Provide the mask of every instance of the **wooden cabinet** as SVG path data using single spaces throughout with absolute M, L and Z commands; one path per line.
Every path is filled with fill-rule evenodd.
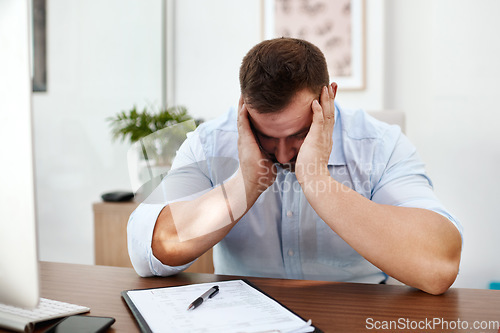
M 127 243 L 127 231 L 126 231 L 128 220 L 130 215 L 139 204 L 135 202 L 117 203 L 101 202 L 93 203 L 94 221 L 95 265 L 103 265 L 125 267 L 132 267 L 128 254 Z M 210 273 L 214 273 L 212 255 L 212 250 L 210 250 L 202 256 L 192 265 L 186 270 L 187 272 Z

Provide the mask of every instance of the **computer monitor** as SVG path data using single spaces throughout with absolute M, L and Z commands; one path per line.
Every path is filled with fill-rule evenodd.
M 31 52 L 30 9 L 28 0 L 0 0 L 0 162 L 0 303 L 29 308 L 35 307 L 39 301 L 39 276 L 36 238 L 33 145 L 31 98 L 32 87 L 30 65 Z

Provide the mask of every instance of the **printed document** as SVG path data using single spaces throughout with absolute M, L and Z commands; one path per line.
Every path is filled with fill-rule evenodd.
M 243 280 L 231 280 L 182 286 L 128 291 L 124 292 L 132 302 L 152 332 L 173 332 L 208 333 L 213 332 L 222 333 L 249 332 L 247 333 L 268 332 L 296 333 L 305 332 L 313 332 L 315 328 L 308 322 L 293 313 L 273 299 L 269 297 Z M 208 299 L 195 309 L 187 311 L 188 305 L 212 287 L 219 286 L 219 293 L 212 298 Z

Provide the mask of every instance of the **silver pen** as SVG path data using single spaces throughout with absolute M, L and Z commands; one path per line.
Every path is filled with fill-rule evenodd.
M 211 288 L 195 300 L 189 305 L 187 310 L 194 309 L 199 306 L 205 301 L 209 298 L 211 298 L 215 296 L 219 291 L 219 286 L 214 286 Z

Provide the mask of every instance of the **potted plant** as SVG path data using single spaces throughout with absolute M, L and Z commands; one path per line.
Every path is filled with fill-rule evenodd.
M 190 120 L 192 118 L 188 113 L 186 108 L 182 106 L 168 108 L 154 112 L 149 111 L 146 107 L 141 111 L 138 111 L 135 105 L 130 111 L 122 111 L 115 116 L 107 119 L 110 122 L 114 139 L 121 139 L 126 141 L 127 137 L 132 144 L 147 136 L 167 127 L 175 124 Z
M 129 174 L 134 193 L 149 182 L 149 189 L 159 182 L 165 173 L 169 171 L 175 153 L 186 137 L 186 133 L 194 130 L 203 120 L 194 120 L 188 113 L 187 108 L 180 106 L 167 108 L 154 111 L 145 107 L 140 112 L 135 105 L 131 110 L 119 112 L 115 117 L 106 118 L 110 124 L 112 133 L 114 139 L 128 140 L 131 144 L 128 155 Z M 153 180 L 159 176 L 160 180 Z

